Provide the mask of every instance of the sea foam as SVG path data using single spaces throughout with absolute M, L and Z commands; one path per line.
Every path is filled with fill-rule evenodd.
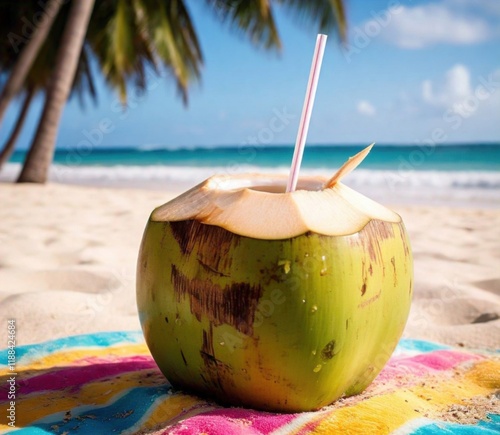
M 488 203 L 494 206 L 500 206 L 500 172 L 486 171 L 401 171 L 362 169 L 357 169 L 342 180 L 345 184 L 371 196 L 387 198 L 399 202 L 426 201 L 431 200 L 447 202 L 457 200 L 461 202 L 472 200 Z M 154 189 L 187 189 L 216 174 L 261 173 L 288 174 L 288 167 L 264 168 L 248 165 L 221 166 L 209 167 L 151 165 L 149 166 L 118 165 L 114 166 L 70 166 L 55 164 L 50 169 L 49 181 L 74 184 L 145 188 Z M 20 164 L 11 163 L 6 165 L 0 174 L 0 181 L 13 181 L 20 170 Z M 303 168 L 301 175 L 320 175 L 326 177 L 332 176 L 336 169 L 313 169 Z

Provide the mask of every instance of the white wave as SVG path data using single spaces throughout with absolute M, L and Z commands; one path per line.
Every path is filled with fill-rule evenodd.
M 49 179 L 56 182 L 72 182 L 87 181 L 91 182 L 150 181 L 185 181 L 200 182 L 215 174 L 230 174 L 258 172 L 262 173 L 283 174 L 288 174 L 288 167 L 265 168 L 248 165 L 222 166 L 216 167 L 172 166 L 155 165 L 145 166 L 118 165 L 114 166 L 69 166 L 56 164 L 51 167 Z M 412 171 L 368 170 L 358 169 L 345 179 L 346 184 L 353 186 L 388 187 L 392 189 L 435 187 L 440 188 L 465 188 L 500 189 L 500 172 L 486 171 Z M 14 179 L 20 169 L 20 164 L 7 164 L 0 174 L 0 180 L 5 181 Z M 309 169 L 305 168 L 301 170 L 301 175 L 321 175 L 327 177 L 333 175 L 334 169 L 330 172 L 324 169 Z
M 212 145 L 208 144 L 202 145 L 176 145 L 168 144 L 170 145 L 160 144 L 143 144 L 137 146 L 128 148 L 128 149 L 140 151 L 186 151 L 201 150 L 210 151 L 214 150 L 235 149 L 234 145 Z
M 413 200 L 429 202 L 429 198 L 439 201 L 448 202 L 452 200 L 467 201 L 481 201 L 500 206 L 500 172 L 474 171 L 399 171 L 358 169 L 346 177 L 345 184 L 378 199 L 383 198 L 390 201 Z M 163 189 L 167 188 L 184 189 L 195 185 L 214 174 L 231 174 L 253 172 L 287 174 L 289 169 L 285 167 L 267 168 L 245 165 L 210 167 L 172 166 L 68 166 L 55 164 L 51 168 L 48 180 L 61 183 Z M 7 164 L 0 173 L 0 181 L 11 181 L 15 179 L 20 170 L 20 164 Z M 332 176 L 335 170 L 311 169 L 303 168 L 300 175 L 313 175 Z
M 130 150 L 143 151 L 175 151 L 184 150 L 188 151 L 193 150 L 197 148 L 196 146 L 184 146 L 176 145 L 154 144 L 143 144 L 135 147 L 131 147 Z
M 486 171 L 412 171 L 368 170 L 358 170 L 349 176 L 349 182 L 354 185 L 370 185 L 385 186 L 398 189 L 405 188 L 449 188 L 447 189 L 462 188 L 500 189 L 500 172 Z
M 168 148 L 167 146 L 159 144 L 143 144 L 136 147 L 135 146 L 135 150 L 140 151 L 148 151 L 163 150 L 167 150 Z

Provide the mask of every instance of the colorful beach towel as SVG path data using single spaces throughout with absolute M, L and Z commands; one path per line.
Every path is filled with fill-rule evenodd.
M 223 407 L 213 402 L 173 390 L 159 371 L 146 346 L 140 332 L 115 332 L 69 337 L 40 344 L 18 347 L 13 360 L 7 349 L 0 352 L 0 433 L 33 434 L 132 434 L 137 433 L 225 435 L 260 434 L 500 434 L 500 354 L 478 352 L 413 340 L 402 340 L 388 364 L 370 387 L 361 395 L 341 400 L 319 411 L 293 414 L 277 414 L 248 409 Z

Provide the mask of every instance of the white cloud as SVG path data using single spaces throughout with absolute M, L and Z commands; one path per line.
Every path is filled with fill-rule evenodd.
M 456 125 L 460 125 L 469 118 L 475 117 L 475 123 L 488 125 L 498 125 L 498 114 L 500 110 L 500 68 L 488 74 L 479 76 L 472 80 L 470 72 L 466 66 L 457 64 L 445 73 L 444 79 L 437 83 L 427 80 L 422 83 L 422 92 L 421 97 L 426 111 L 433 106 L 445 121 L 449 122 L 452 116 L 459 115 Z
M 360 101 L 359 101 L 357 105 L 357 109 L 358 113 L 359 113 L 366 116 L 373 116 L 376 114 L 376 110 L 374 106 L 368 101 L 364 100 Z
M 500 17 L 500 2 L 496 0 L 445 0 L 445 2 L 449 7 L 454 8 L 461 8 L 462 11 L 466 11 L 468 13 L 486 13 L 495 16 Z
M 468 45 L 477 43 L 487 40 L 494 33 L 487 21 L 479 17 L 475 17 L 468 14 L 464 14 L 452 7 L 448 7 L 444 4 L 431 3 L 423 6 L 409 7 L 402 6 L 397 9 L 397 13 L 393 14 L 391 21 L 383 35 L 387 40 L 402 48 L 417 49 L 440 43 L 444 43 L 460 45 Z
M 472 91 L 470 73 L 467 67 L 461 64 L 457 64 L 447 71 L 445 75 L 444 81 L 436 86 L 429 80 L 425 80 L 422 84 L 422 97 L 425 103 L 440 107 L 450 107 L 462 101 L 471 95 L 472 95 Z

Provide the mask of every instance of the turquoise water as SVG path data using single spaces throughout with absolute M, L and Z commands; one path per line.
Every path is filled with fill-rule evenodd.
M 245 145 L 232 147 L 202 148 L 158 149 L 144 147 L 130 148 L 85 148 L 57 149 L 55 156 L 55 163 L 70 166 L 119 166 L 182 166 L 195 168 L 204 167 L 216 167 L 236 165 L 245 165 L 262 168 L 289 167 L 293 153 L 293 146 L 265 147 L 261 146 Z M 398 146 L 376 145 L 362 164 L 362 169 L 387 170 L 441 171 L 500 171 L 500 144 L 467 144 L 461 145 L 433 146 L 426 145 L 416 146 Z M 305 151 L 302 164 L 302 168 L 337 168 L 349 157 L 361 150 L 365 145 L 353 146 L 308 146 Z M 24 152 L 16 152 L 11 162 L 21 162 L 24 157 Z

